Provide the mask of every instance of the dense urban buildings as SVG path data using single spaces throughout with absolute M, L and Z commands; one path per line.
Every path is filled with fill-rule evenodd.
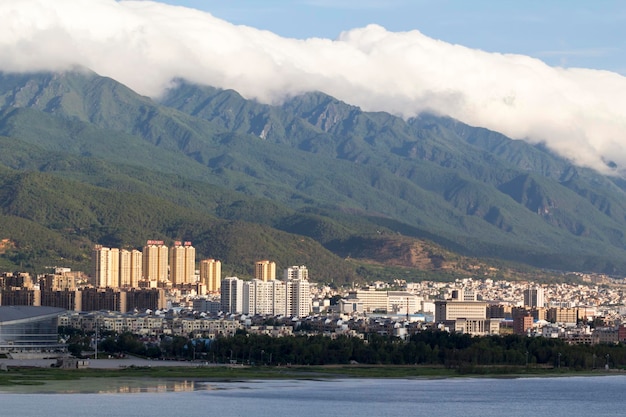
M 307 328 L 327 333 L 363 331 L 356 328 L 347 329 L 345 325 L 333 329 L 311 317 L 325 317 L 328 323 L 349 323 L 363 317 L 373 320 L 364 330 L 403 337 L 424 326 L 433 327 L 443 330 L 478 335 L 514 333 L 528 336 L 563 337 L 571 343 L 609 343 L 626 339 L 626 330 L 617 330 L 626 314 L 625 293 L 619 283 L 611 286 L 611 281 L 588 280 L 587 284 L 566 284 L 540 285 L 536 283 L 465 279 L 450 283 L 426 281 L 409 283 L 397 280 L 392 283 L 376 282 L 358 289 L 339 291 L 309 281 L 309 271 L 305 265 L 288 266 L 283 271 L 281 280 L 276 278 L 276 264 L 268 260 L 254 262 L 254 278 L 222 277 L 221 262 L 215 259 L 202 259 L 196 263 L 195 250 L 190 242 L 175 242 L 169 247 L 162 241 L 150 240 L 142 250 L 95 246 L 92 253 L 93 265 L 91 277 L 59 267 L 54 273 L 32 276 L 26 273 L 5 273 L 0 276 L 0 306 L 37 306 L 56 307 L 76 312 L 105 311 L 136 317 L 169 311 L 201 313 L 204 321 L 220 318 L 257 317 L 289 318 L 294 323 L 306 322 Z M 184 322 L 185 327 L 194 328 L 193 317 Z M 268 329 L 268 333 L 275 334 L 277 329 Z
M 88 281 L 83 278 L 79 285 L 77 274 L 63 268 L 57 268 L 54 274 L 45 274 L 34 279 L 28 274 L 17 274 L 5 273 L 0 280 L 0 305 L 29 306 L 51 306 L 77 311 L 109 310 L 123 312 L 148 309 L 153 310 L 167 308 L 166 290 L 173 287 L 192 289 L 197 284 L 195 250 L 190 242 L 175 242 L 170 251 L 163 241 L 148 240 L 142 252 L 135 249 L 108 248 L 101 245 L 95 245 L 92 251 L 92 271 Z M 195 291 L 200 293 L 201 285 Z
M 76 311 L 106 310 L 124 312 L 146 309 L 153 310 L 167 308 L 166 292 L 171 302 L 182 296 L 210 294 L 220 296 L 220 311 L 232 314 L 246 313 L 250 314 L 306 316 L 311 312 L 311 297 L 308 279 L 308 269 L 304 266 L 291 266 L 284 271 L 285 281 L 276 280 L 276 263 L 268 260 L 255 262 L 255 274 L 258 278 L 247 281 L 234 277 L 221 278 L 221 261 L 213 259 L 200 260 L 198 276 L 196 273 L 195 249 L 190 242 L 177 241 L 170 248 L 161 240 L 148 240 L 142 251 L 113 248 L 96 245 L 92 252 L 92 274 L 89 282 L 84 282 L 80 285 L 66 272 L 39 277 L 39 282 L 35 284 L 28 274 L 14 276 L 7 274 L 4 280 L 4 288 L 0 296 L 0 302 L 13 305 L 56 306 Z M 213 310 L 215 301 L 203 304 Z

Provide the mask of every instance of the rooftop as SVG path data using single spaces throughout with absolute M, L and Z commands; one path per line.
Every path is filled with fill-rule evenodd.
M 19 306 L 0 306 L 0 324 L 20 320 L 58 315 L 63 313 L 67 310 L 53 307 Z

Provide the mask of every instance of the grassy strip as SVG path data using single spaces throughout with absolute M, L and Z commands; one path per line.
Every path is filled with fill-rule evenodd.
M 255 379 L 302 379 L 325 378 L 443 378 L 465 376 L 482 376 L 489 377 L 506 376 L 511 377 L 573 375 L 591 374 L 566 369 L 511 367 L 488 367 L 458 368 L 407 366 L 389 366 L 338 365 L 334 366 L 259 367 L 231 367 L 219 366 L 197 367 L 132 367 L 121 369 L 71 369 L 31 368 L 11 368 L 6 372 L 0 372 L 0 386 L 43 384 L 47 381 L 69 381 L 84 378 L 125 378 L 188 379 L 212 381 L 246 380 Z M 604 371 L 594 371 L 594 375 Z

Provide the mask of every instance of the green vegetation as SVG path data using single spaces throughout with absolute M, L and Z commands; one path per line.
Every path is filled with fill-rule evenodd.
M 369 278 L 399 274 L 414 280 L 437 275 L 447 280 L 472 273 L 461 264 L 477 263 L 470 258 L 497 259 L 555 270 L 593 271 L 614 274 L 626 274 L 626 195 L 623 181 L 578 168 L 540 148 L 446 118 L 425 115 L 406 121 L 385 113 L 368 113 L 318 92 L 292 98 L 281 106 L 268 106 L 244 99 L 236 93 L 182 83 L 159 102 L 138 95 L 113 80 L 85 72 L 58 74 L 0 75 L 0 238 L 12 241 L 11 249 L 0 253 L 0 265 L 39 271 L 50 264 L 84 268 L 92 243 L 137 247 L 147 238 L 192 239 L 201 256 L 219 257 L 232 274 L 249 273 L 254 260 L 270 256 L 283 267 L 292 264 L 307 264 L 318 281 L 340 284 L 358 279 L 357 272 Z M 400 268 L 391 273 L 380 266 Z
M 130 367 L 119 369 L 79 369 L 9 368 L 8 372 L 0 372 L 0 387 L 17 386 L 43 386 L 46 382 L 57 381 L 75 381 L 89 379 L 105 379 L 114 378 L 128 380 L 133 379 L 184 380 L 213 381 L 229 381 L 247 379 L 300 379 L 323 378 L 391 378 L 426 377 L 447 377 L 460 376 L 457 372 L 445 368 L 433 367 L 365 366 L 314 366 L 300 367 L 296 366 L 286 367 L 254 366 L 205 366 L 199 363 L 196 367 L 190 366 L 174 367 L 160 366 L 157 361 L 153 367 Z M 81 389 L 75 386 L 74 390 Z
M 476 337 L 439 331 L 424 331 L 415 334 L 406 342 L 394 338 L 369 334 L 366 340 L 343 336 L 333 339 L 323 336 L 273 338 L 242 334 L 226 339 L 219 339 L 216 345 L 210 346 L 208 352 L 217 358 L 229 359 L 232 350 L 232 358 L 256 357 L 266 363 L 271 352 L 271 364 L 316 365 L 344 364 L 355 363 L 373 365 L 411 365 L 441 366 L 458 370 L 462 373 L 472 373 L 473 369 L 487 366 L 504 368 L 525 366 L 534 367 L 565 367 L 577 370 L 588 370 L 594 367 L 602 367 L 608 354 L 611 367 L 626 368 L 626 345 L 570 345 L 559 339 L 533 338 L 511 335 L 503 336 Z M 263 351 L 263 358 L 258 357 Z
M 153 367 L 129 367 L 118 369 L 85 369 L 11 368 L 6 372 L 0 372 L 0 387 L 31 386 L 42 387 L 46 382 L 81 381 L 81 387 L 86 380 L 123 379 L 126 384 L 131 380 L 139 380 L 152 379 L 162 381 L 190 380 L 201 381 L 226 381 L 272 379 L 311 379 L 334 378 L 443 378 L 480 375 L 489 376 L 540 376 L 571 375 L 572 371 L 567 369 L 511 367 L 484 367 L 480 373 L 476 368 L 471 372 L 464 373 L 450 368 L 430 366 L 339 365 L 335 366 L 232 366 L 217 366 L 205 365 L 173 367 L 161 366 L 156 361 Z M 74 386 L 72 390 L 76 391 L 82 388 Z
M 530 338 L 515 335 L 479 337 L 435 331 L 425 331 L 412 336 L 407 341 L 370 334 L 365 340 L 341 336 L 335 339 L 323 336 L 301 336 L 277 338 L 240 333 L 231 338 L 219 338 L 212 342 L 205 340 L 190 340 L 183 337 L 165 338 L 160 342 L 169 357 L 187 361 L 196 360 L 183 367 L 161 367 L 156 360 L 154 366 L 144 367 L 131 366 L 120 369 L 75 369 L 9 368 L 0 374 L 0 386 L 23 385 L 40 385 L 47 381 L 70 381 L 85 378 L 140 378 L 214 380 L 258 379 L 273 378 L 286 379 L 309 378 L 391 378 L 477 376 L 526 376 L 586 374 L 604 372 L 604 365 L 608 364 L 611 370 L 626 369 L 626 345 L 569 345 L 558 339 Z M 107 353 L 140 353 L 144 348 L 138 338 L 128 333 L 106 336 L 100 345 Z
M 611 368 L 626 368 L 626 344 L 571 345 L 560 339 L 536 338 L 514 335 L 480 337 L 434 330 L 424 330 L 411 335 L 406 341 L 394 337 L 368 333 L 365 338 L 342 336 L 332 338 L 321 335 L 309 336 L 301 335 L 277 338 L 250 334 L 240 330 L 235 336 L 212 339 L 191 339 L 180 336 L 163 336 L 159 342 L 144 343 L 131 333 L 110 334 L 100 342 L 100 350 L 112 355 L 131 354 L 158 358 L 192 360 L 226 364 L 232 363 L 266 365 L 346 365 L 350 364 L 373 365 L 415 365 L 453 369 L 463 373 L 479 372 L 484 366 L 499 369 L 526 367 L 531 368 L 568 368 L 574 370 L 589 370 L 604 366 L 607 361 Z M 303 323 L 302 329 L 306 330 L 307 323 Z

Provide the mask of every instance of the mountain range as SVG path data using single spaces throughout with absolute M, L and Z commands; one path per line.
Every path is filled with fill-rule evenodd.
M 140 247 L 147 239 L 192 240 L 200 256 L 221 259 L 227 274 L 251 275 L 254 260 L 272 258 L 282 267 L 305 263 L 318 281 L 344 283 L 386 272 L 416 278 L 425 271 L 446 275 L 464 264 L 470 270 L 483 262 L 507 262 L 552 270 L 626 274 L 626 181 L 574 165 L 545 148 L 431 113 L 407 120 L 384 112 L 367 112 L 319 92 L 290 97 L 280 105 L 269 105 L 246 99 L 234 91 L 196 85 L 180 80 L 158 100 L 142 96 L 116 81 L 83 69 L 61 73 L 0 74 L 0 266 L 4 269 L 30 269 L 41 272 L 53 264 L 88 269 L 90 247 L 96 243 L 117 247 Z

